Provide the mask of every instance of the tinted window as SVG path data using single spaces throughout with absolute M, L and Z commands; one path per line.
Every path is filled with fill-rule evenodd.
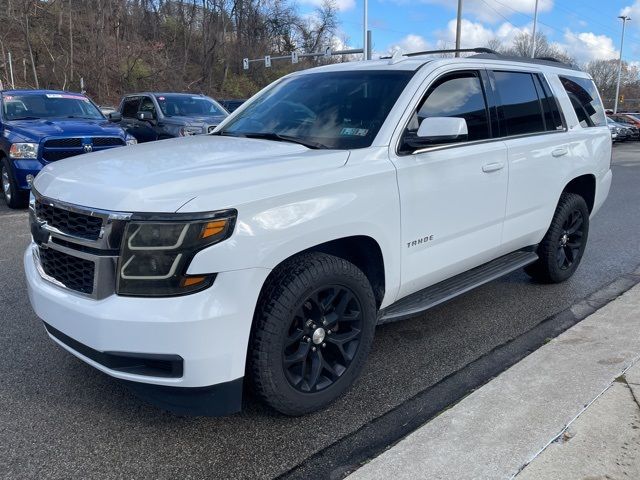
M 564 126 L 556 98 L 551 93 L 551 91 L 544 77 L 536 74 L 536 85 L 539 89 L 539 94 L 542 103 L 545 125 L 547 131 L 563 130 Z
M 501 116 L 504 121 L 505 132 L 509 136 L 543 132 L 545 129 L 541 107 L 532 75 L 528 73 L 518 72 L 508 72 L 495 71 L 496 88 L 500 101 Z
M 571 101 L 580 124 L 584 127 L 605 126 L 606 124 L 604 109 L 601 102 L 596 87 L 591 79 L 566 76 L 559 76 L 560 80 L 566 91 Z
M 6 120 L 10 120 L 49 118 L 72 118 L 103 119 L 104 117 L 97 107 L 86 97 L 80 94 L 66 93 L 53 93 L 41 94 L 7 94 L 2 96 L 3 104 L 3 113 Z
M 139 111 L 146 111 L 150 112 L 155 115 L 155 107 L 153 102 L 151 98 L 147 97 L 143 97 L 139 107 Z
M 314 142 L 316 146 L 337 149 L 361 148 L 370 146 L 389 113 L 414 73 L 410 71 L 351 71 L 347 72 L 327 72 L 302 74 L 283 79 L 256 97 L 219 132 L 223 135 L 246 136 L 259 136 L 276 135 L 290 137 L 309 143 Z
M 165 116 L 217 116 L 226 115 L 226 113 L 218 104 L 208 97 L 185 95 L 177 95 L 158 95 L 155 97 L 159 104 L 162 111 Z
M 423 101 L 413 116 L 404 134 L 402 151 L 409 151 L 428 145 L 440 143 L 451 143 L 451 140 L 440 142 L 434 139 L 416 137 L 420 125 L 425 118 L 436 117 L 451 117 L 464 118 L 467 124 L 468 136 L 463 141 L 470 141 L 487 139 L 490 135 L 486 103 L 481 82 L 476 72 L 461 72 L 438 79 L 428 90 Z
M 140 97 L 129 97 L 124 100 L 122 110 L 122 116 L 129 118 L 135 118 L 138 111 L 138 106 L 140 102 Z

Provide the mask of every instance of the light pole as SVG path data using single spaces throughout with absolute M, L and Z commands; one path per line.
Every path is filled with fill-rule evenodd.
M 621 78 L 622 62 L 623 46 L 624 40 L 625 26 L 627 21 L 632 20 L 627 16 L 622 15 L 618 17 L 623 21 L 622 30 L 620 49 L 619 63 L 618 70 L 618 74 L 616 88 L 615 100 L 613 113 L 617 114 L 620 85 Z
M 368 28 L 368 0 L 364 0 L 363 17 L 363 60 L 368 60 L 368 53 L 369 49 L 368 42 L 368 36 L 367 32 Z
M 535 58 L 536 38 L 536 32 L 538 13 L 538 0 L 535 0 L 534 21 L 533 25 L 532 38 L 531 58 Z
M 462 9 L 462 0 L 458 0 L 457 16 L 456 33 L 455 47 L 456 51 L 454 56 L 459 58 L 460 54 L 459 52 L 461 43 L 461 31 Z

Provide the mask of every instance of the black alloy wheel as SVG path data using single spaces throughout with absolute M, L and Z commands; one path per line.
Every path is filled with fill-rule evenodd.
M 343 285 L 328 285 L 318 289 L 302 302 L 293 317 L 284 346 L 283 357 L 283 366 L 288 380 L 295 389 L 304 392 L 313 392 L 325 389 L 334 383 L 350 366 L 357 352 L 362 332 L 362 311 L 360 303 L 352 290 Z
M 257 307 L 249 347 L 247 372 L 255 391 L 262 400 L 276 410 L 287 415 L 302 415 L 325 407 L 338 398 L 358 379 L 372 345 L 377 317 L 377 305 L 369 280 L 361 270 L 345 259 L 318 252 L 302 253 L 286 261 L 272 272 L 263 289 Z
M 537 249 L 538 260 L 525 268 L 526 273 L 539 282 L 548 283 L 560 283 L 571 277 L 580 264 L 587 244 L 589 228 L 589 210 L 583 197 L 577 194 L 564 192 L 561 196 L 549 228 Z
M 567 216 L 562 226 L 563 229 L 558 242 L 557 258 L 558 266 L 561 270 L 568 270 L 579 257 L 582 247 L 584 220 L 583 214 L 579 209 L 575 209 Z

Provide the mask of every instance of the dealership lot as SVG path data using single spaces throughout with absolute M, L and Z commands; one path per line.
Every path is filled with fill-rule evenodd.
M 98 372 L 56 347 L 46 336 L 41 325 L 28 306 L 20 256 L 29 240 L 26 212 L 10 211 L 0 203 L 0 315 L 1 341 L 0 392 L 0 478 L 270 478 L 283 474 L 314 454 L 362 427 L 503 343 L 527 331 L 546 318 L 565 309 L 619 277 L 635 270 L 640 262 L 640 216 L 637 212 L 640 201 L 640 143 L 617 144 L 614 150 L 614 183 L 608 201 L 594 220 L 584 261 L 576 275 L 565 284 L 550 286 L 534 284 L 520 271 L 465 295 L 416 318 L 378 328 L 374 348 L 363 378 L 353 390 L 327 410 L 301 418 L 286 418 L 249 399 L 242 414 L 225 418 L 180 418 L 145 405 L 114 380 Z

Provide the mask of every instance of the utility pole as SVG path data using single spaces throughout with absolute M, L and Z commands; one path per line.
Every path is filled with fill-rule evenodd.
M 368 28 L 368 0 L 364 0 L 363 17 L 363 60 L 369 60 L 368 55 L 369 50 L 368 41 L 368 32 L 367 34 Z
M 10 76 L 11 84 L 11 88 L 14 89 L 15 89 L 14 75 L 12 61 L 12 56 L 11 52 L 8 52 L 8 57 Z
M 618 74 L 616 88 L 615 100 L 613 113 L 616 114 L 618 107 L 619 94 L 621 78 L 622 63 L 623 47 L 624 40 L 625 26 L 627 21 L 631 20 L 630 17 L 622 15 L 618 17 L 622 20 L 623 24 L 622 25 L 622 31 L 620 48 L 620 52 L 618 70 Z
M 535 0 L 534 21 L 533 25 L 532 38 L 531 58 L 535 58 L 536 40 L 536 31 L 538 15 L 538 0 Z
M 457 16 L 456 33 L 455 49 L 458 50 L 460 49 L 461 41 L 461 32 L 462 10 L 462 0 L 458 0 Z M 455 57 L 459 57 L 460 55 L 458 51 L 455 52 Z

